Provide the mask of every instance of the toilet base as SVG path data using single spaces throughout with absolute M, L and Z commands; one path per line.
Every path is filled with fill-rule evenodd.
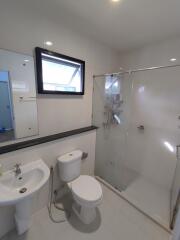
M 75 213 L 81 221 L 85 224 L 89 224 L 93 222 L 96 217 L 96 208 L 92 207 L 88 207 L 80 206 L 78 203 L 74 202 L 72 208 Z

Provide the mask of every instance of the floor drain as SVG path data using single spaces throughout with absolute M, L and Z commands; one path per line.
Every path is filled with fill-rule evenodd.
M 19 193 L 25 193 L 27 190 L 27 188 L 23 188 L 19 190 Z

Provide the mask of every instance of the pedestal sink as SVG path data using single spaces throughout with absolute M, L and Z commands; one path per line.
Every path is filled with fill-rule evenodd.
M 0 206 L 15 205 L 15 219 L 17 230 L 19 235 L 22 234 L 29 229 L 31 225 L 32 213 L 31 208 L 32 202 L 32 198 L 33 194 L 39 190 L 48 180 L 50 173 L 49 169 L 45 163 L 41 159 L 21 166 L 21 173 L 17 177 L 12 170 L 4 173 L 0 178 Z

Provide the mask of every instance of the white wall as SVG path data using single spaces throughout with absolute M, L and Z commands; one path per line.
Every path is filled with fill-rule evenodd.
M 0 29 L 1 33 L 0 44 L 0 48 L 8 49 L 32 55 L 35 46 L 43 47 L 44 41 L 51 40 L 54 44 L 51 49 L 60 53 L 64 54 L 84 60 L 86 61 L 85 84 L 85 96 L 38 96 L 37 105 L 38 103 L 38 114 L 40 135 L 45 135 L 53 133 L 60 132 L 86 126 L 91 124 L 91 119 L 93 76 L 95 74 L 103 72 L 116 70 L 118 67 L 118 54 L 109 48 L 83 36 L 74 30 L 68 29 L 60 23 L 56 23 L 49 20 L 44 16 L 39 15 L 35 13 L 30 9 L 23 8 L 23 4 L 18 4 L 19 1 L 10 1 L 8 0 L 1 3 L 0 14 Z
M 178 145 L 180 141 L 180 135 L 179 128 L 180 122 L 178 118 L 180 111 L 179 102 L 180 100 L 179 95 L 180 83 L 179 81 L 180 67 L 173 68 L 136 73 L 132 74 L 130 80 L 132 83 L 133 89 L 131 97 L 131 110 L 129 140 L 128 144 L 130 149 L 128 153 L 129 164 L 136 170 L 153 181 L 170 190 L 172 183 L 176 161 L 176 145 Z M 180 44 L 180 38 L 174 38 L 143 47 L 132 52 L 122 54 L 120 58 L 120 63 L 123 68 L 127 70 L 130 69 L 177 64 L 180 64 L 180 52 L 179 48 Z M 174 148 L 174 153 L 170 152 L 164 145 L 164 141 L 168 141 Z M 139 124 L 145 125 L 145 129 L 144 134 L 139 134 L 136 128 Z M 175 63 L 170 62 L 170 58 L 178 58 Z
M 34 47 L 38 46 L 43 47 L 43 42 L 50 39 L 54 44 L 51 50 L 74 57 L 79 58 L 86 61 L 85 95 L 81 97 L 67 96 L 42 96 L 38 95 L 37 103 L 38 107 L 38 119 L 40 136 L 42 136 L 91 125 L 92 102 L 93 74 L 109 71 L 115 71 L 118 67 L 118 54 L 113 50 L 82 35 L 74 30 L 68 28 L 60 23 L 56 23 L 49 20 L 44 16 L 35 13 L 30 9 L 25 9 L 19 1 L 10 1 L 9 0 L 1 2 L 0 15 L 0 30 L 1 34 L 0 43 L 0 48 L 7 49 L 21 53 L 32 55 Z M 29 148 L 0 156 L 0 161 L 3 165 L 5 169 L 11 168 L 15 163 L 20 162 L 24 163 L 36 159 L 40 157 L 45 160 L 48 165 L 53 164 L 58 155 L 73 149 L 79 148 L 89 153 L 88 159 L 84 162 L 83 169 L 83 173 L 94 174 L 94 163 L 95 159 L 94 155 L 95 147 L 95 132 L 90 133 L 86 133 L 66 139 Z M 1 208 L 0 213 L 0 237 L 13 227 L 13 208 Z M 43 197 L 40 196 L 35 203 L 38 209 L 44 205 L 44 200 L 41 204 Z M 46 188 L 41 195 L 48 194 Z
M 177 58 L 177 62 L 173 64 L 180 63 L 180 52 L 179 47 L 180 41 L 180 37 L 176 37 L 176 38 L 169 39 L 155 43 L 150 45 L 147 45 L 141 48 L 136 49 L 133 51 L 122 53 L 120 55 L 120 61 L 119 63 L 121 67 L 125 70 L 132 69 L 157 66 L 168 65 L 172 64 L 169 60 L 172 58 Z

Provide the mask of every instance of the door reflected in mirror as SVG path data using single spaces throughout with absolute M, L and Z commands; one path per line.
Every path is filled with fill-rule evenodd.
M 0 49 L 0 143 L 7 141 L 28 137 L 33 136 L 38 134 L 37 108 L 36 95 L 36 90 L 34 66 L 34 61 L 33 57 L 13 52 Z
M 11 92 L 11 88 L 10 84 L 9 75 L 8 71 L 6 71 L 0 70 L 0 142 L 8 141 L 11 140 L 15 138 L 14 133 L 13 114 L 12 101 L 11 96 L 12 96 Z

